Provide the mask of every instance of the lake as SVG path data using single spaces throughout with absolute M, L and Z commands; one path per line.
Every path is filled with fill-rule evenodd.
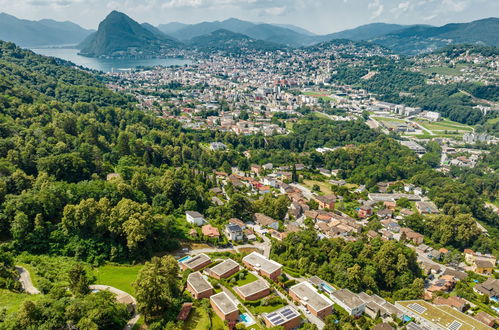
M 185 59 L 174 58 L 154 59 L 108 59 L 92 58 L 78 55 L 78 49 L 62 48 L 38 48 L 36 49 L 31 49 L 37 54 L 59 58 L 70 61 L 78 65 L 91 69 L 107 72 L 119 71 L 121 69 L 126 69 L 135 68 L 139 66 L 167 66 L 191 64 L 192 61 Z

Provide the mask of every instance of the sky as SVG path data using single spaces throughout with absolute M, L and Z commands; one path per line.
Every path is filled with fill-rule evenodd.
M 70 20 L 86 28 L 96 29 L 99 23 L 112 10 L 122 11 L 141 23 L 146 22 L 156 25 L 172 22 L 195 23 L 206 21 L 222 20 L 233 17 L 250 21 L 281 24 L 293 24 L 307 29 L 315 33 L 324 34 L 335 32 L 365 24 L 379 22 L 405 24 L 419 24 L 442 25 L 452 22 L 465 22 L 488 17 L 499 17 L 499 0 L 325 0 L 108 0 L 0 0 L 0 10 L 20 18 L 35 20 L 46 18 L 62 21 Z

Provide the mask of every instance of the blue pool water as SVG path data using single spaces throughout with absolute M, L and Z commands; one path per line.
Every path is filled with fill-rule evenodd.
M 404 323 L 407 322 L 411 321 L 412 319 L 412 318 L 406 315 L 404 315 L 403 318 Z
M 255 322 L 252 317 L 245 313 L 243 314 L 241 314 L 240 317 L 241 322 L 243 322 L 246 326 L 250 326 L 254 324 Z
M 327 284 L 323 283 L 321 284 L 325 291 L 328 291 L 326 292 L 330 293 L 334 292 L 334 288 L 333 288 Z
M 181 258 L 177 261 L 179 262 L 183 262 L 190 259 L 192 257 L 190 256 L 185 256 Z

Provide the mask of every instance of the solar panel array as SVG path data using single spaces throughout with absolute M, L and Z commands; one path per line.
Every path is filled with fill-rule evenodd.
M 459 329 L 462 325 L 463 324 L 457 321 L 455 319 L 448 327 L 449 330 L 455 330 Z
M 266 315 L 267 318 L 272 324 L 277 325 L 281 325 L 298 316 L 299 315 L 297 311 L 288 306 L 284 308 L 277 311 L 275 311 Z
M 420 314 L 423 314 L 427 309 L 419 304 L 415 303 L 412 304 L 407 306 L 408 307 L 413 310 Z

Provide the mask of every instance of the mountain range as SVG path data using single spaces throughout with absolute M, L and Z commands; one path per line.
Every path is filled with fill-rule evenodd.
M 195 24 L 187 24 L 175 22 L 160 25 L 156 27 L 147 23 L 140 24 L 123 13 L 113 11 L 101 22 L 96 32 L 86 30 L 71 22 L 58 22 L 49 20 L 33 21 L 21 20 L 6 14 L 0 14 L 0 39 L 15 42 L 26 47 L 34 47 L 44 45 L 55 45 L 81 42 L 79 45 L 80 53 L 89 56 L 153 55 L 165 50 L 187 48 L 229 50 L 233 51 L 237 47 L 266 50 L 270 49 L 290 47 L 305 47 L 337 39 L 346 39 L 356 41 L 366 41 L 381 45 L 397 53 L 409 55 L 413 55 L 438 49 L 448 45 L 466 43 L 499 47 L 499 18 L 489 18 L 466 23 L 453 23 L 438 27 L 427 25 L 407 25 L 375 23 L 360 26 L 356 28 L 326 35 L 318 35 L 294 25 L 280 25 L 249 22 L 233 18 L 222 21 L 206 22 Z
M 23 47 L 34 47 L 76 44 L 80 42 L 94 31 L 85 29 L 74 23 L 68 21 L 62 22 L 46 19 L 35 21 L 20 19 L 5 13 L 0 13 L 0 40 L 11 41 Z

